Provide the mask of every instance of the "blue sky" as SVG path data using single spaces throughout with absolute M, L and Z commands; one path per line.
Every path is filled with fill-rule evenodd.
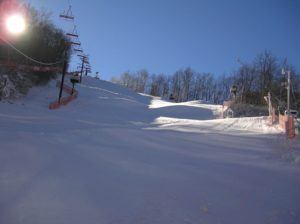
M 128 70 L 133 71 L 144 68 L 154 73 L 161 73 L 171 74 L 179 68 L 189 66 L 200 72 L 211 72 L 217 75 L 230 72 L 239 65 L 238 58 L 242 61 L 250 61 L 259 53 L 267 49 L 271 51 L 280 58 L 288 58 L 289 62 L 295 65 L 298 70 L 300 69 L 300 0 L 166 0 L 71 0 L 81 41 L 85 50 L 90 56 L 93 72 L 98 71 L 104 80 Z M 59 12 L 68 7 L 68 0 L 25 0 L 38 8 L 44 8 L 52 12 L 52 19 L 59 27 L 64 23 L 58 19 Z

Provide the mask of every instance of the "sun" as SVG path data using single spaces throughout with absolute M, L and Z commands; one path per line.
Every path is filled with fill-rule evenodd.
M 13 14 L 15 15 L 8 16 L 6 22 L 6 27 L 8 31 L 12 34 L 16 35 L 21 33 L 25 31 L 26 27 L 26 23 L 24 17 L 22 15 L 18 14 Z

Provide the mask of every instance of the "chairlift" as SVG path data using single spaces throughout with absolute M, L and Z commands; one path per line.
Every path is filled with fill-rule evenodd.
M 70 80 L 72 84 L 72 90 L 71 94 L 73 94 L 75 86 L 75 84 L 79 83 L 80 81 L 80 77 L 78 73 L 76 73 L 72 75 L 70 79 Z
M 78 39 L 78 35 L 76 34 L 70 33 L 66 33 L 67 36 L 73 37 L 77 37 Z
M 66 19 L 69 20 L 74 20 L 74 17 L 72 13 L 71 5 L 70 5 L 67 11 L 62 11 L 64 12 L 60 14 L 60 18 Z
M 71 41 L 67 42 L 68 44 L 73 45 L 81 46 L 81 43 L 80 42 L 76 42 Z
M 77 32 L 77 29 L 75 25 L 74 26 L 72 33 L 66 33 L 67 36 L 78 38 L 79 36 Z
M 79 54 L 77 56 L 81 58 L 87 58 L 87 56 Z
M 78 73 L 77 72 L 71 76 L 70 80 L 72 84 L 75 83 L 79 83 L 80 78 Z

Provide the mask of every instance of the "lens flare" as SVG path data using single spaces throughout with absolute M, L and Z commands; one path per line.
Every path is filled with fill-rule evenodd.
M 6 21 L 6 27 L 8 31 L 12 34 L 16 35 L 21 33 L 25 31 L 26 28 L 26 24 L 25 20 L 23 16 L 18 14 L 16 14 L 8 17 Z

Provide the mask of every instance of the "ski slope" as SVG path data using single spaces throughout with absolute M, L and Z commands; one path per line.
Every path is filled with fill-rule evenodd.
M 58 96 L 54 81 L 46 87 L 33 88 L 27 97 L 12 103 L 0 103 L 0 223 L 7 224 L 100 224 L 219 224 L 283 224 L 300 224 L 300 169 L 297 165 L 297 153 L 299 149 L 299 141 L 287 142 L 277 127 L 269 127 L 264 117 L 225 119 L 215 119 L 220 111 L 221 107 L 196 101 L 178 104 L 166 102 L 161 99 L 135 93 L 120 86 L 86 77 L 78 87 L 79 98 L 67 106 L 55 111 L 48 110 L 48 104 Z

